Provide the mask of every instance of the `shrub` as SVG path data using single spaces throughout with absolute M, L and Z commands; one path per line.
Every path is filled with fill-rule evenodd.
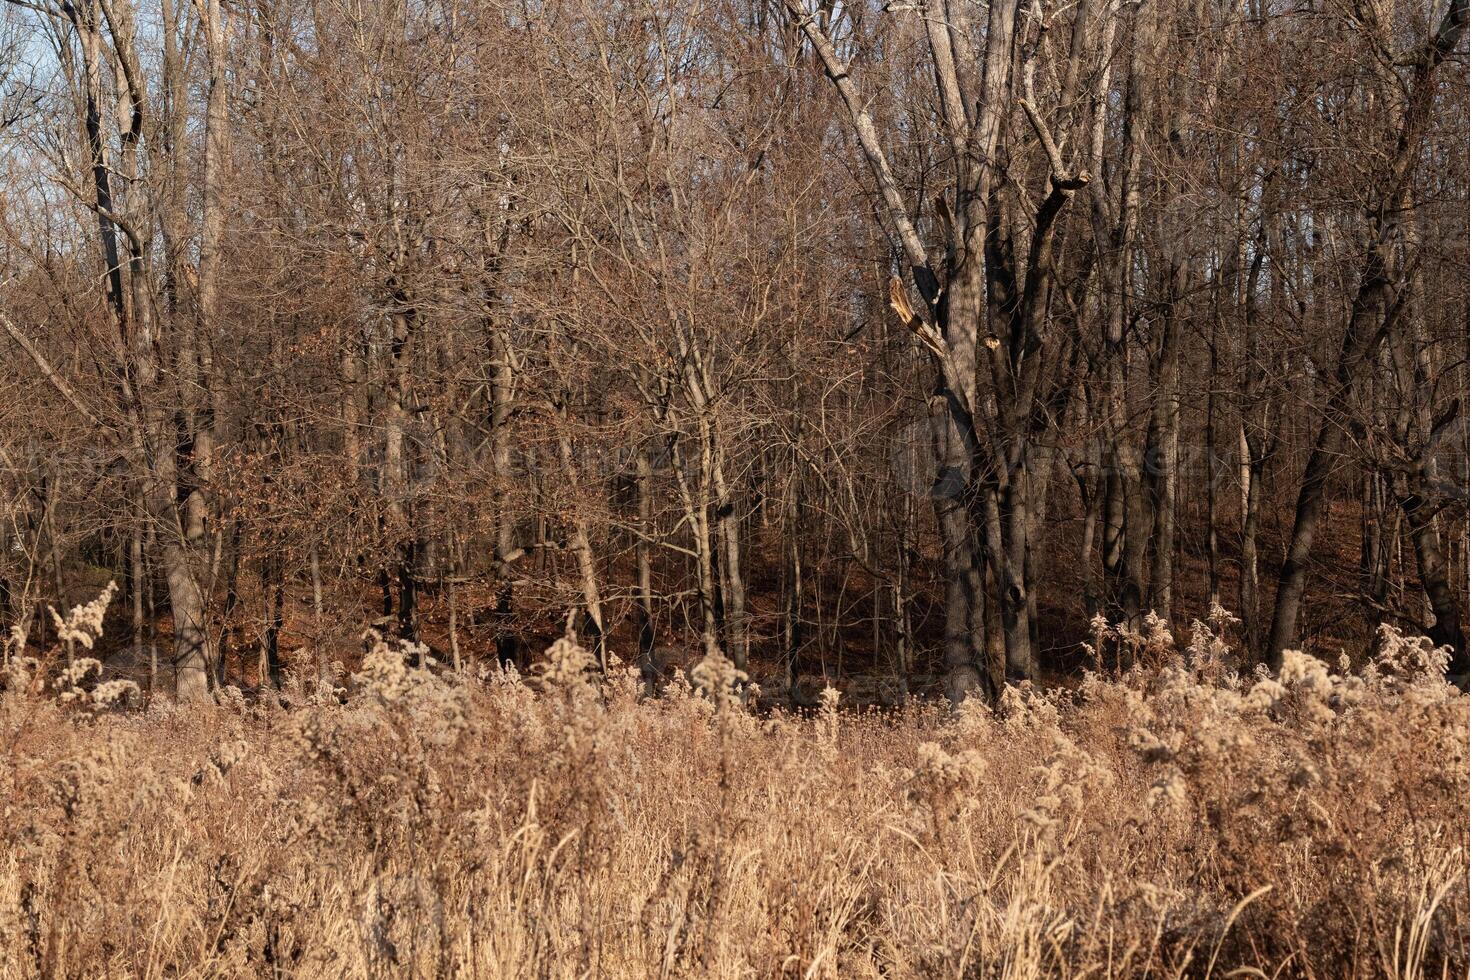
M 1387 630 L 1377 657 L 1354 673 L 1293 653 L 1278 677 L 1233 672 L 1222 621 L 1196 626 L 1188 648 L 1176 651 L 1157 635 L 1121 640 L 1147 650 L 1152 667 L 1087 678 L 1075 691 L 1009 690 L 994 711 L 971 701 L 954 712 L 918 703 L 896 714 L 838 711 L 833 697 L 817 717 L 749 714 L 729 663 L 713 658 L 659 699 L 642 699 L 636 671 L 613 662 L 604 675 L 572 636 L 557 642 L 533 682 L 502 670 L 472 680 L 420 666 L 422 653 L 377 638 L 348 695 L 290 709 L 98 712 L 71 698 L 10 692 L 0 699 L 0 971 L 6 976 L 175 974 L 341 976 L 840 976 L 1439 975 L 1468 968 L 1463 816 L 1470 780 L 1470 703 L 1444 681 L 1441 653 Z

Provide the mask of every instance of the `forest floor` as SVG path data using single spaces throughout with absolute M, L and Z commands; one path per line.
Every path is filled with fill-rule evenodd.
M 785 642 L 785 597 L 779 543 L 752 534 L 749 557 L 750 672 L 772 697 L 811 708 L 820 690 L 831 685 L 844 693 L 844 704 L 894 706 L 904 691 L 919 697 L 942 695 L 942 593 L 936 542 L 915 562 L 908 604 L 910 634 L 905 676 L 900 677 L 889 587 L 839 562 L 820 563 L 808 569 L 800 646 L 793 666 Z M 1402 614 L 1419 590 L 1412 560 L 1401 555 L 1390 569 L 1389 605 L 1376 609 L 1364 602 L 1359 561 L 1361 516 L 1355 504 L 1336 502 L 1337 514 L 1317 544 L 1311 569 L 1312 588 L 1302 621 L 1303 648 L 1333 661 L 1345 652 L 1358 664 L 1374 650 L 1376 625 L 1386 618 L 1406 633 L 1423 632 L 1423 625 Z M 464 583 L 454 593 L 455 626 L 451 628 L 451 596 L 433 582 L 422 583 L 418 598 L 418 634 L 437 660 L 449 664 L 456 643 L 469 670 L 485 666 L 503 630 L 511 636 L 519 668 L 526 671 L 561 633 L 576 599 L 545 586 L 518 594 L 511 620 L 495 617 L 496 584 L 489 580 Z M 278 643 L 284 668 L 305 678 L 315 674 L 321 661 L 353 672 L 364 654 L 363 629 L 376 618 L 386 632 L 397 626 L 394 615 L 382 616 L 382 590 L 366 579 L 358 584 L 338 582 L 324 617 L 314 615 L 310 590 L 299 582 L 285 589 Z M 1091 629 L 1085 601 L 1084 563 L 1056 560 L 1045 569 L 1045 586 L 1039 590 L 1040 683 L 1073 686 L 1094 660 L 1087 650 Z M 249 575 L 241 575 L 236 613 L 222 631 L 225 681 L 247 690 L 261 685 L 265 631 L 271 619 L 270 592 Z M 662 683 L 694 666 L 701 654 L 690 611 L 673 602 L 660 602 L 655 655 Z M 148 685 L 149 649 L 131 639 L 121 600 L 111 608 L 107 634 L 99 639 L 98 655 L 116 675 Z M 638 628 L 632 599 L 623 594 L 605 600 L 609 649 L 631 662 L 638 654 Z M 1261 534 L 1261 628 L 1268 627 L 1279 557 L 1288 528 L 1267 520 Z M 1229 533 L 1218 538 L 1217 569 L 1222 606 L 1236 613 L 1241 569 L 1237 542 Z M 1175 567 L 1180 583 L 1209 582 L 1206 541 L 1202 532 L 1179 536 Z M 1181 589 L 1166 617 L 1180 641 L 1187 641 L 1191 624 L 1211 615 L 1208 593 Z M 1080 516 L 1057 506 L 1047 529 L 1047 553 L 1062 557 L 1080 548 Z M 109 578 L 103 570 L 79 566 L 69 571 L 64 604 L 89 601 Z M 172 639 L 170 618 L 163 612 L 149 626 L 166 674 Z M 788 673 L 793 667 L 798 686 L 786 689 Z

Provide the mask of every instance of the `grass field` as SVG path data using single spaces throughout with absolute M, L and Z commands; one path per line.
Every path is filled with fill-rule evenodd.
M 1149 664 L 1049 694 L 1011 690 L 997 710 L 916 705 L 900 713 L 847 712 L 834 696 L 812 717 L 746 710 L 729 664 L 706 662 L 655 700 L 640 700 L 637 676 L 621 667 L 601 678 L 575 642 L 558 642 L 535 677 L 460 678 L 406 667 L 402 651 L 379 642 L 346 692 L 285 707 L 230 700 L 216 709 L 120 711 L 78 671 L 38 688 L 13 669 L 0 711 L 0 971 L 4 976 L 603 977 L 1462 976 L 1470 965 L 1465 866 L 1470 702 L 1444 683 L 1437 654 L 1387 632 L 1376 660 L 1351 674 L 1293 655 L 1277 679 L 1233 676 L 1226 644 L 1202 625 L 1184 650 L 1164 637 L 1101 637 L 1100 661 Z

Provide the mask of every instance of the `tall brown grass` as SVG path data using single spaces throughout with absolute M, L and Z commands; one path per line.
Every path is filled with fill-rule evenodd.
M 1063 691 L 1010 690 L 999 708 L 916 706 L 895 714 L 840 710 L 834 696 L 815 717 L 752 713 L 733 691 L 740 679 L 725 662 L 708 663 L 653 701 L 641 700 L 637 673 L 618 667 L 602 678 L 574 641 L 558 642 L 535 678 L 496 673 L 469 680 L 416 668 L 417 655 L 378 641 L 346 692 L 296 693 L 293 708 L 231 700 L 211 710 L 117 710 L 81 671 L 45 682 L 14 673 L 0 707 L 0 961 L 4 976 L 487 976 L 605 977 L 1461 976 L 1470 965 L 1465 868 L 1470 703 L 1444 682 L 1441 656 L 1390 631 L 1372 662 L 1351 673 L 1293 654 L 1279 678 L 1233 675 L 1220 620 L 1177 651 L 1162 628 L 1137 637 L 1098 628 L 1099 662 L 1150 663 Z

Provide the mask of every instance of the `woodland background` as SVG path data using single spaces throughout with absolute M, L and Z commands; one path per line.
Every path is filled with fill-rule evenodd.
M 1006 679 L 1053 678 L 1077 668 L 1093 617 L 1145 633 L 1147 612 L 1180 624 L 1222 605 L 1240 616 L 1241 661 L 1279 663 L 1282 649 L 1364 650 L 1380 620 L 1452 648 L 1451 673 L 1468 671 L 1461 615 L 1470 581 L 1464 405 L 1470 390 L 1470 89 L 1464 68 L 1467 3 L 1324 0 L 955 0 L 807 5 L 808 0 L 194 0 L 9 0 L 0 50 L 0 598 L 9 658 L 55 643 L 49 615 L 121 583 L 107 662 L 190 698 L 218 686 L 314 676 L 358 655 L 363 625 L 429 644 L 446 665 L 523 662 L 571 624 L 595 655 L 636 663 L 650 688 L 675 666 L 718 649 L 781 695 L 802 699 L 801 678 L 881 678 L 885 700 L 928 691 L 996 697 Z

